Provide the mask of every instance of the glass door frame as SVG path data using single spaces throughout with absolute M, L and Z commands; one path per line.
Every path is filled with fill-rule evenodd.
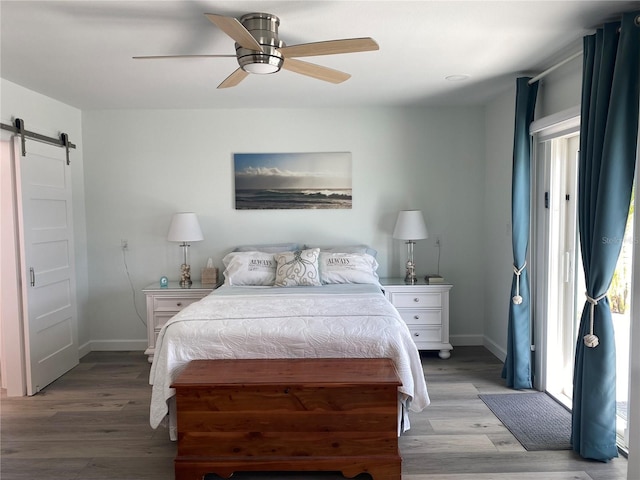
M 577 106 L 553 115 L 534 121 L 529 128 L 532 136 L 531 189 L 531 212 L 530 255 L 532 294 L 531 310 L 532 328 L 532 343 L 534 350 L 534 377 L 533 384 L 534 388 L 540 391 L 546 391 L 548 380 L 547 375 L 548 357 L 549 353 L 547 344 L 548 324 L 546 316 L 548 311 L 548 301 L 546 293 L 549 287 L 549 281 L 547 277 L 547 264 L 550 253 L 548 238 L 549 234 L 548 215 L 548 210 L 544 208 L 545 194 L 550 189 L 550 172 L 545 162 L 540 160 L 545 158 L 545 152 L 541 152 L 541 148 L 552 148 L 547 141 L 579 133 L 580 123 L 580 107 Z

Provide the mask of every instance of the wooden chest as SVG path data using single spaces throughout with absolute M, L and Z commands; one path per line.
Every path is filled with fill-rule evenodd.
M 366 471 L 376 480 L 401 480 L 401 459 L 398 449 L 398 387 L 401 383 L 391 359 L 342 358 L 338 359 L 198 360 L 191 362 L 172 385 L 176 390 L 178 444 L 175 471 L 176 480 L 201 480 L 205 474 L 212 473 L 227 478 L 237 471 L 340 471 L 349 478 Z

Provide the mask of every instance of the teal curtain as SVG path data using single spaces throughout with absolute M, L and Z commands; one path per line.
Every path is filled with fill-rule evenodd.
M 530 224 L 530 164 L 531 138 L 529 132 L 530 124 L 533 120 L 538 86 L 537 82 L 529 86 L 530 77 L 517 78 L 512 180 L 512 224 L 513 276 L 509 306 L 509 314 L 507 338 L 507 355 L 502 374 L 506 381 L 507 386 L 517 389 L 531 388 L 532 382 L 530 297 L 526 263 Z
M 632 190 L 636 157 L 639 107 L 640 57 L 640 11 L 623 14 L 622 23 L 610 23 L 584 39 L 583 75 L 578 183 L 578 209 L 580 241 L 587 291 L 587 300 L 583 309 L 577 341 L 574 374 L 572 433 L 572 448 L 583 457 L 604 462 L 618 456 L 616 444 L 616 355 L 612 318 L 606 293 L 611 282 L 622 244 Z

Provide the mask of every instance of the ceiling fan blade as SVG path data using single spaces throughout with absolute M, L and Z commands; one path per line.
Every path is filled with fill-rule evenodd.
M 236 18 L 208 13 L 204 15 L 213 23 L 241 46 L 248 49 L 261 52 L 263 51 L 262 47 L 250 33 Z
M 222 54 L 219 55 L 215 54 L 210 54 L 212 55 L 204 54 L 200 55 L 196 54 L 197 55 L 172 55 L 150 56 L 135 56 L 131 58 L 136 59 L 141 59 L 145 60 L 154 59 L 165 59 L 188 58 L 222 58 L 231 57 L 235 58 L 237 55 L 229 54 L 230 55 Z
M 311 63 L 288 58 L 284 60 L 282 68 L 297 73 L 315 78 L 321 80 L 333 83 L 342 83 L 351 77 L 351 75 L 337 70 Z
M 249 75 L 248 73 L 240 68 L 238 68 L 221 83 L 217 88 L 219 89 L 224 88 L 228 88 L 233 87 L 237 85 Z
M 378 50 L 380 46 L 370 37 L 358 38 L 334 40 L 287 46 L 280 48 L 279 50 L 285 58 L 327 55 L 347 53 L 353 53 Z

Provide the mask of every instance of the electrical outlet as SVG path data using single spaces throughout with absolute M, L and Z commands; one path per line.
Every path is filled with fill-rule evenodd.
M 124 239 L 121 239 L 121 246 L 122 250 L 127 250 L 128 248 L 128 240 Z

